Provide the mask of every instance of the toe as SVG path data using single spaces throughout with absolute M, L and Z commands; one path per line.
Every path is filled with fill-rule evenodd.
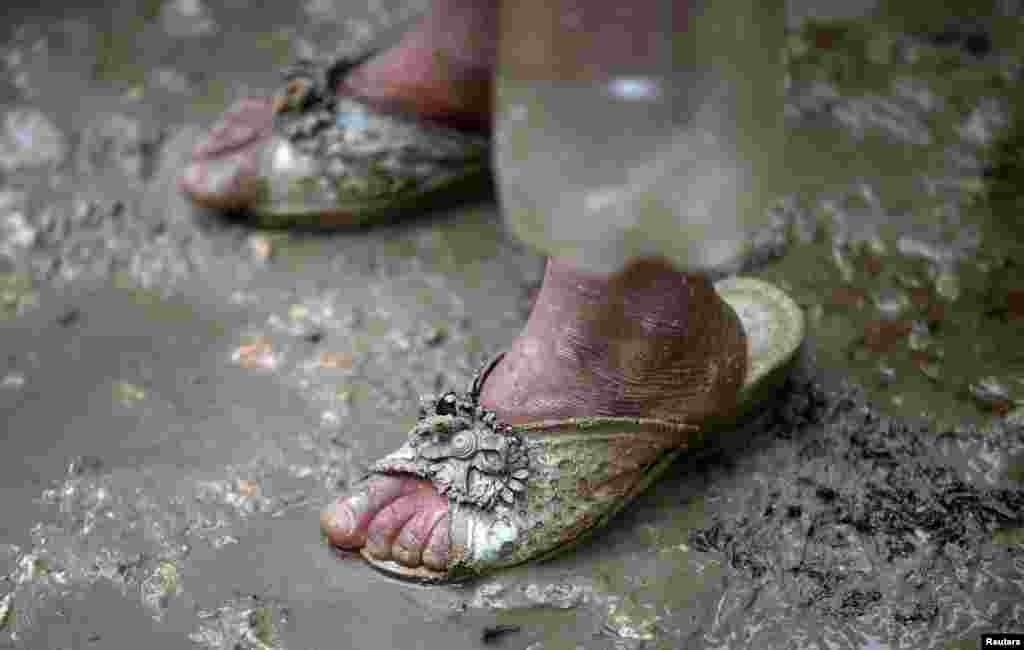
M 246 98 L 236 102 L 222 115 L 220 119 L 199 142 L 193 150 L 193 158 L 203 159 L 224 154 L 238 149 L 269 135 L 273 122 L 273 107 L 271 98 Z
M 199 204 L 214 208 L 233 209 L 243 209 L 250 206 L 258 195 L 256 152 L 244 149 L 234 153 L 202 160 L 195 160 L 186 167 L 179 179 L 180 188 Z
M 329 543 L 347 549 L 359 549 L 366 544 L 370 524 L 379 512 L 397 499 L 410 495 L 429 487 L 430 483 L 414 477 L 374 475 L 349 494 L 340 498 L 322 512 L 321 525 Z
M 447 513 L 447 504 L 444 499 L 432 492 L 422 497 L 424 505 L 405 525 L 393 543 L 391 549 L 391 558 L 407 567 L 417 567 L 421 565 L 423 552 L 431 537 L 432 531 L 437 524 Z
M 437 523 L 433 528 L 429 540 L 422 553 L 422 563 L 426 567 L 434 570 L 443 571 L 447 566 L 449 554 L 449 534 L 448 527 L 449 515 L 446 513 Z
M 272 131 L 273 114 L 269 99 L 246 99 L 235 103 L 209 131 L 194 148 L 191 161 L 179 178 L 179 187 L 194 200 L 202 205 L 215 208 L 247 208 L 257 197 L 257 173 L 260 145 L 266 141 Z
M 378 512 L 368 527 L 366 549 L 369 554 L 378 559 L 392 559 L 392 546 L 405 526 L 417 513 L 436 509 L 446 510 L 445 504 L 434 497 L 432 490 L 424 490 L 405 497 L 400 497 Z

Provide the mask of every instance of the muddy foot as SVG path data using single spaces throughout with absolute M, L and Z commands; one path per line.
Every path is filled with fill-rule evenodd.
M 551 259 L 533 311 L 523 332 L 486 380 L 479 402 L 510 424 L 550 418 L 596 415 L 651 417 L 696 423 L 710 415 L 731 412 L 746 370 L 746 343 L 738 319 L 705 277 L 680 273 L 659 262 L 640 261 L 611 277 L 579 273 Z M 406 566 L 444 569 L 448 556 L 447 500 L 437 495 L 430 482 L 408 476 L 375 476 L 351 494 L 342 497 L 323 512 L 321 523 L 330 543 L 346 549 L 363 548 L 378 559 L 393 560 Z
M 404 36 L 398 44 L 377 54 L 355 68 L 338 84 L 337 93 L 361 98 L 373 107 L 420 116 L 425 120 L 467 130 L 487 131 L 491 116 L 491 89 L 496 33 L 494 24 L 496 9 L 483 3 L 460 0 L 440 0 L 418 26 Z M 220 209 L 243 209 L 252 205 L 257 195 L 257 161 L 261 146 L 271 135 L 274 117 L 273 100 L 269 98 L 248 98 L 238 101 L 226 111 L 194 149 L 192 159 L 179 178 L 179 187 L 199 205 Z

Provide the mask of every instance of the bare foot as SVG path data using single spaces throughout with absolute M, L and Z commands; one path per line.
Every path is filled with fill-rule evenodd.
M 483 386 L 480 403 L 511 425 L 546 418 L 597 415 L 640 416 L 698 423 L 708 415 L 731 412 L 746 371 L 746 345 L 738 318 L 719 297 L 706 277 L 681 273 L 658 261 L 639 261 L 612 277 L 577 272 L 556 260 L 549 260 L 545 279 L 527 325 Z M 438 570 L 445 568 L 448 558 L 447 500 L 437 495 L 430 482 L 413 477 L 378 475 L 325 509 L 320 520 L 330 543 L 346 549 L 365 548 L 375 558 Z
M 396 45 L 379 53 L 350 71 L 335 90 L 339 93 L 362 98 L 369 104 L 385 110 L 397 110 L 452 127 L 485 132 L 490 126 L 492 78 L 496 45 L 496 6 L 492 3 L 469 0 L 435 0 L 432 11 Z M 242 99 L 229 108 L 195 147 L 190 164 L 184 169 L 179 179 L 180 189 L 200 205 L 221 209 L 244 209 L 255 201 L 257 190 L 257 165 L 261 144 L 266 142 L 272 133 L 274 110 L 272 97 Z

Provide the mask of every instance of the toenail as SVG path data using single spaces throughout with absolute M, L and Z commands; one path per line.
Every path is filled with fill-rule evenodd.
M 371 538 L 367 540 L 365 547 L 366 552 L 368 553 L 376 559 L 387 560 L 391 559 L 391 547 L 385 544 L 380 544 Z
M 237 109 L 234 114 L 241 114 L 259 110 L 261 110 L 265 107 L 266 101 L 265 99 L 250 97 L 248 97 L 241 100 L 237 103 Z
M 423 551 L 421 558 L 422 558 L 422 564 L 431 568 L 443 567 L 443 563 L 436 553 L 429 548 L 428 548 Z
M 407 564 L 411 564 L 413 559 L 415 558 L 415 553 L 404 546 L 396 544 L 392 549 L 392 554 L 400 563 Z
M 187 166 L 183 172 L 182 177 L 182 182 L 187 185 L 190 189 L 195 189 L 201 186 L 203 177 L 201 165 L 197 163 L 192 163 Z
M 228 192 L 233 188 L 241 168 L 241 162 L 235 155 L 219 158 L 213 158 L 205 161 L 206 169 L 206 176 L 204 180 L 204 191 L 215 193 Z
M 250 126 L 242 124 L 238 124 L 232 126 L 228 134 L 227 140 L 233 143 L 240 143 L 249 140 L 255 134 L 255 130 Z
M 353 513 L 346 503 L 341 502 L 337 502 L 329 508 L 328 522 L 327 522 L 332 531 L 339 535 L 346 536 L 351 534 L 355 528 L 355 519 Z
M 228 122 L 224 120 L 220 120 L 213 125 L 210 130 L 210 135 L 216 138 L 219 138 L 229 131 L 230 126 Z

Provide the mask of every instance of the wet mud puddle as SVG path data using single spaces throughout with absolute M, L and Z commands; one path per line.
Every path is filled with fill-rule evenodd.
M 798 373 L 744 443 L 703 461 L 685 459 L 602 534 L 569 556 L 455 588 L 427 589 L 400 584 L 328 552 L 317 535 L 317 510 L 405 437 L 420 394 L 464 386 L 482 360 L 508 343 L 523 323 L 543 262 L 505 235 L 492 203 L 363 231 L 317 236 L 262 232 L 190 209 L 173 188 L 173 176 L 202 126 L 233 97 L 273 86 L 271 70 L 294 56 L 352 50 L 411 15 L 414 7 L 378 2 L 360 11 L 318 2 L 255 11 L 233 2 L 138 2 L 137 11 L 13 12 L 2 45 L 0 165 L 0 413 L 6 425 L 0 471 L 5 519 L 0 540 L 0 647 L 35 648 L 150 647 L 277 648 L 968 648 L 983 631 L 1024 631 L 1024 413 L 1018 341 L 1024 306 L 1015 203 L 1019 156 L 1020 17 L 965 7 L 953 18 L 878 11 L 870 20 L 807 20 L 791 25 L 788 115 L 793 192 L 772 208 L 775 223 L 759 242 L 756 273 L 788 288 L 807 310 L 812 339 Z

